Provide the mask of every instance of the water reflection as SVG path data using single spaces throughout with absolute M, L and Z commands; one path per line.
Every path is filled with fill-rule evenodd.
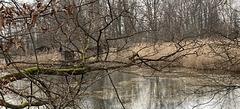
M 199 76 L 175 77 L 170 76 L 162 77 L 151 77 L 145 78 L 135 75 L 118 72 L 111 74 L 112 79 L 115 80 L 114 83 L 116 86 L 121 99 L 127 109 L 193 109 L 236 109 L 240 106 L 239 101 L 240 103 L 239 94 L 240 89 L 232 87 L 227 87 L 222 85 L 213 83 L 218 77 L 216 76 L 224 76 L 222 75 L 213 75 L 211 74 L 207 75 L 199 74 Z M 81 105 L 86 108 L 103 109 L 122 109 L 121 105 L 117 98 L 116 94 L 108 78 L 107 77 L 102 80 L 98 82 L 89 89 L 92 93 L 93 96 L 86 97 L 83 101 Z M 216 78 L 211 78 L 210 76 L 216 77 Z M 232 80 L 231 83 L 235 83 Z
M 231 75 L 227 73 L 220 74 L 212 71 L 200 71 L 192 69 L 178 68 L 173 68 L 169 69 L 166 69 L 161 72 L 151 73 L 147 73 L 152 71 L 148 69 L 136 69 L 132 70 L 126 69 L 126 71 L 116 72 L 112 73 L 111 77 L 117 89 L 121 99 L 126 109 L 193 109 L 237 109 L 240 105 L 240 92 L 238 83 L 240 82 L 239 75 Z M 87 85 L 83 85 L 84 88 L 88 88 L 79 98 L 78 103 L 80 104 L 75 108 L 86 109 L 123 109 L 118 99 L 111 83 L 107 76 L 102 79 L 100 79 L 94 84 L 89 87 Z M 47 81 L 52 90 L 58 92 L 63 92 L 62 93 L 71 91 L 69 86 L 66 89 L 66 78 L 62 76 L 56 76 L 42 75 L 43 80 Z M 24 100 L 17 96 L 9 94 L 5 96 L 6 100 L 11 103 L 16 104 L 21 104 Z M 29 89 L 29 83 L 23 79 L 18 81 L 13 82 L 16 89 Z M 79 75 L 74 78 L 67 78 L 74 86 L 75 81 L 80 79 Z M 33 87 L 33 91 L 37 91 L 36 96 L 39 97 L 44 97 L 44 95 L 39 92 L 37 86 L 35 90 Z M 101 71 L 98 75 L 95 71 L 92 75 L 96 77 L 96 80 L 98 76 L 106 75 Z M 46 109 L 46 107 L 42 105 L 41 109 Z M 90 76 L 85 79 L 94 78 Z M 138 76 L 140 75 L 146 75 L 144 76 Z M 90 81 L 95 81 L 93 80 L 87 80 Z

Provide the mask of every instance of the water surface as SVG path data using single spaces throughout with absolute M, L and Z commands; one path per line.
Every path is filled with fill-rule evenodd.
M 111 76 L 117 89 L 119 96 L 123 103 L 125 108 L 130 109 L 237 109 L 240 105 L 239 106 L 240 98 L 239 100 L 240 90 L 234 86 L 238 86 L 239 80 L 237 75 L 234 75 L 218 73 L 215 71 L 206 71 L 190 69 L 182 68 L 170 68 L 172 69 L 167 69 L 162 72 L 157 72 L 145 73 L 152 71 L 148 69 L 136 69 L 131 71 L 115 72 L 111 74 Z M 82 104 L 87 108 L 104 109 L 122 109 L 122 106 L 117 98 L 116 93 L 108 77 L 103 78 L 105 79 L 99 81 L 90 88 L 93 96 L 87 97 L 84 99 Z
M 110 75 L 117 90 L 119 96 L 123 104 L 126 109 L 238 109 L 240 106 L 240 95 L 239 84 L 240 82 L 239 75 L 226 72 L 222 72 L 210 70 L 206 71 L 193 69 L 181 68 L 166 68 L 161 72 L 157 72 L 150 69 L 146 69 L 142 68 L 133 67 L 128 69 L 124 69 L 120 71 L 109 71 Z M 106 74 L 106 72 L 93 72 L 91 75 L 97 78 L 96 79 L 90 80 L 95 82 L 92 83 L 87 82 L 83 86 L 83 88 L 86 88 L 86 91 L 82 90 L 81 93 L 83 93 L 78 101 L 77 100 L 79 106 L 75 108 L 86 109 L 122 109 L 123 107 L 120 103 L 112 84 L 109 78 Z M 65 77 L 57 76 L 42 75 L 44 79 L 53 85 L 55 91 L 60 92 L 65 92 L 66 79 Z M 5 99 L 9 102 L 15 104 L 21 104 L 24 100 L 18 96 L 11 94 L 5 96 Z M 25 89 L 29 88 L 29 82 L 26 83 L 25 79 L 19 80 L 13 83 L 15 85 L 14 88 L 19 89 Z M 76 85 L 76 81 L 81 78 L 76 76 L 75 80 L 70 78 L 69 77 L 69 82 L 71 79 L 72 86 Z M 37 88 L 34 88 L 36 96 L 43 97 L 45 96 L 41 93 L 39 93 Z M 99 80 L 98 76 L 102 76 L 103 78 Z M 86 81 L 92 76 L 88 76 L 85 81 Z M 40 109 L 45 109 L 44 105 L 42 108 Z M 89 83 L 91 85 L 89 88 Z

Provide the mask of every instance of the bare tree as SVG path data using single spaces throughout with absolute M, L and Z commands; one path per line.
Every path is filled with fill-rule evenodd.
M 132 66 L 151 68 L 155 71 L 162 71 L 163 68 L 174 66 L 184 66 L 183 58 L 190 56 L 202 56 L 204 54 L 215 57 L 221 57 L 220 61 L 215 61 L 214 66 L 206 65 L 206 67 L 227 69 L 230 70 L 238 67 L 239 61 L 238 53 L 233 51 L 239 48 L 238 41 L 238 31 L 239 27 L 238 22 L 238 11 L 231 6 L 231 2 L 226 4 L 218 0 L 124 0 L 107 0 L 103 1 L 97 0 L 63 0 L 35 1 L 31 4 L 26 3 L 22 4 L 14 0 L 9 1 L 2 1 L 0 10 L 1 48 L 2 59 L 4 58 L 7 66 L 14 69 L 14 71 L 7 70 L 7 74 L 0 77 L 0 95 L 1 93 L 0 105 L 7 108 L 20 108 L 38 106 L 50 108 L 62 108 L 69 107 L 76 108 L 80 107 L 79 103 L 88 94 L 87 89 L 99 80 L 107 76 L 111 82 L 121 106 L 125 108 L 117 89 L 114 84 L 110 74 Z M 38 47 L 45 45 L 50 47 L 48 50 L 54 56 L 47 60 L 42 61 L 43 57 L 48 57 L 38 52 Z M 20 98 L 21 103 L 15 104 L 6 98 L 9 93 Z M 56 51 L 51 51 L 50 49 L 61 49 L 58 51 L 65 51 L 68 55 L 64 54 L 66 60 L 57 59 L 62 55 Z M 15 87 L 19 81 L 24 81 L 24 86 L 19 88 Z M 19 60 L 21 53 L 25 55 L 25 59 Z M 31 56 L 31 60 L 26 60 Z M 203 51 L 207 48 L 207 52 Z

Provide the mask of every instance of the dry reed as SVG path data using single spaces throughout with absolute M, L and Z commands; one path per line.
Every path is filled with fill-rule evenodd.
M 148 59 L 158 59 L 170 55 L 175 52 L 177 53 L 171 56 L 170 56 L 163 61 L 148 61 L 148 64 L 158 66 L 162 66 L 168 64 L 171 66 L 179 66 L 195 68 L 202 69 L 240 69 L 239 64 L 240 60 L 239 56 L 240 52 L 240 49 L 237 48 L 239 47 L 234 45 L 231 41 L 219 39 L 220 40 L 204 39 L 198 40 L 191 40 L 183 41 L 180 43 L 167 42 L 165 43 L 137 43 L 122 51 L 109 53 L 108 57 L 108 61 L 115 61 L 130 62 L 129 58 L 133 56 L 136 52 L 141 58 Z M 56 50 L 53 50 L 48 53 L 38 53 L 38 63 L 46 63 L 53 64 L 58 62 L 62 60 L 61 53 Z M 14 58 L 14 62 L 15 61 L 36 62 L 35 57 L 36 56 L 28 55 L 26 56 L 18 56 Z M 180 47 L 182 51 L 176 52 Z M 5 65 L 1 64 L 0 68 Z M 116 50 L 112 48 L 111 50 Z

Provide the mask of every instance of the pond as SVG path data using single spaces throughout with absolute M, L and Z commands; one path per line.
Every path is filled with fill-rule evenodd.
M 123 109 L 123 106 L 127 109 L 237 109 L 240 105 L 240 92 L 239 88 L 240 76 L 236 74 L 232 74 L 228 72 L 224 72 L 209 70 L 200 70 L 184 68 L 180 68 L 176 67 L 163 69 L 162 72 L 156 72 L 150 69 L 140 68 L 134 67 L 129 69 L 123 69 L 120 71 L 113 71 L 109 73 L 112 80 L 112 83 L 108 76 L 103 76 L 103 78 L 96 81 L 90 87 L 86 87 L 86 93 L 80 101 L 77 108 L 86 109 Z M 10 101 L 15 104 L 21 103 L 21 99 L 11 94 L 4 97 Z M 47 79 L 56 81 L 65 81 L 65 77 L 51 76 L 47 75 Z M 24 83 L 24 79 L 15 83 L 14 84 L 18 87 L 29 87 Z M 113 83 L 116 89 L 114 91 Z M 40 107 L 41 109 L 45 109 L 45 107 Z M 121 105 L 120 99 L 123 105 Z M 44 95 L 38 94 L 40 96 Z M 119 100 L 117 95 L 119 95 Z
M 127 109 L 237 109 L 240 105 L 239 92 L 238 85 L 239 81 L 238 76 L 222 73 L 216 73 L 216 71 L 205 71 L 192 69 L 180 68 L 172 68 L 164 70 L 161 73 L 157 72 L 147 75 L 146 72 L 152 72 L 148 69 L 135 69 L 132 71 L 115 72 L 110 75 L 117 90 L 119 97 L 123 103 L 124 107 Z M 108 77 L 104 78 L 96 83 L 89 89 L 92 93 L 92 96 L 86 97 L 81 104 L 85 109 L 122 109 L 123 107 L 119 101 L 117 97 L 116 92 L 113 87 Z

